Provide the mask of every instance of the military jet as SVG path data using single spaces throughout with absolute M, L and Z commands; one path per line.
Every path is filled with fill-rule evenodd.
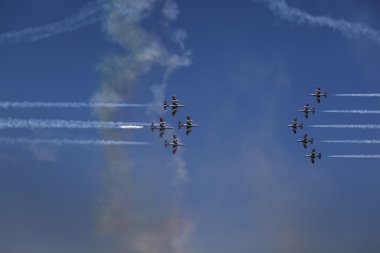
M 179 142 L 179 141 L 176 135 L 173 135 L 173 139 L 172 142 L 168 142 L 166 139 L 164 142 L 164 147 L 167 148 L 168 146 L 172 146 L 173 148 L 172 154 L 176 154 L 177 150 L 178 147 L 185 146 L 185 144 Z
M 314 107 L 310 109 L 309 107 L 309 103 L 306 103 L 306 104 L 303 109 L 297 111 L 302 112 L 303 112 L 306 118 L 307 120 L 310 112 L 314 114 L 315 114 L 315 109 Z
M 316 87 L 318 88 L 316 89 L 315 93 L 309 95 L 311 96 L 315 96 L 317 100 L 318 104 L 319 103 L 321 102 L 321 98 L 323 95 L 326 99 L 327 98 L 327 94 L 329 94 L 325 91 L 326 92 L 322 92 L 320 87 Z
M 184 125 L 180 120 L 178 123 L 178 129 L 181 129 L 182 127 L 186 127 L 186 135 L 190 135 L 191 129 L 194 127 L 200 127 L 200 125 L 198 124 L 194 124 L 193 121 L 189 115 L 188 114 L 186 122 Z
M 175 97 L 177 96 L 172 96 L 172 103 L 170 104 L 169 105 L 165 99 L 163 106 L 165 111 L 168 107 L 170 108 L 171 106 L 172 110 L 172 115 L 173 117 L 176 113 L 178 109 L 178 108 L 182 107 L 186 107 L 186 105 L 182 105 L 178 103 L 180 101 Z
M 173 127 L 169 126 L 167 126 L 163 118 L 160 118 L 160 122 L 155 124 L 156 123 L 152 123 L 151 125 L 151 129 L 152 133 L 155 129 L 158 129 L 160 132 L 160 138 L 162 138 L 165 132 L 165 130 L 169 129 L 173 129 Z
M 296 141 L 302 143 L 304 148 L 305 148 L 306 150 L 307 146 L 308 143 L 313 144 L 314 140 L 313 138 L 308 139 L 308 137 L 307 133 L 305 133 L 303 139 L 299 140 Z
M 298 133 L 297 132 L 297 128 L 300 128 L 302 131 L 303 127 L 303 123 L 301 122 L 298 126 L 297 123 L 297 118 L 295 118 L 292 122 L 292 123 L 293 124 L 289 125 L 286 126 L 292 128 L 294 134 Z
M 321 153 L 317 154 L 316 155 L 315 149 L 313 149 L 310 155 L 305 155 L 305 157 L 309 157 L 311 159 L 311 163 L 313 164 L 315 163 L 315 159 L 318 157 L 320 159 L 321 159 L 322 155 Z

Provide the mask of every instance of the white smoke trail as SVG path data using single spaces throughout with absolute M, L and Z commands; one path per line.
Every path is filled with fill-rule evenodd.
M 29 102 L 23 101 L 25 102 L 0 102 L 0 107 L 1 109 L 22 108 L 117 108 L 140 107 L 147 107 L 150 105 L 146 104 L 138 104 L 116 103 L 92 103 L 70 102 Z
M 380 110 L 325 110 L 322 112 L 329 113 L 337 113 L 354 114 L 380 114 Z
M 344 97 L 380 97 L 380 93 L 369 93 L 365 94 L 363 93 L 359 93 L 357 94 L 336 94 L 333 96 Z
M 332 155 L 327 157 L 334 158 L 339 158 L 356 159 L 380 159 L 380 155 Z
M 0 119 L 0 129 L 9 128 L 27 128 L 31 129 L 40 128 L 57 128 L 80 129 L 87 129 L 91 128 L 98 129 L 110 128 L 117 129 L 117 128 L 122 129 L 140 129 L 150 124 L 146 123 L 139 123 L 123 122 L 101 121 L 87 121 L 53 120 L 48 120 L 30 119 L 26 120 L 22 119 Z
M 324 143 L 334 143 L 351 144 L 380 144 L 380 140 L 324 140 L 319 142 Z
M 346 124 L 341 124 L 337 125 L 312 125 L 308 127 L 317 128 L 342 128 L 359 129 L 380 129 L 380 125 L 370 124 L 364 125 Z
M 296 23 L 300 25 L 306 24 L 314 26 L 322 27 L 326 27 L 339 32 L 343 35 L 348 38 L 356 38 L 360 36 L 366 37 L 378 44 L 380 44 L 380 32 L 377 30 L 371 28 L 364 24 L 358 23 L 352 23 L 342 19 L 335 19 L 331 17 L 327 16 L 314 16 L 308 13 L 297 8 L 291 7 L 287 4 L 285 0 L 254 0 L 254 1 L 263 3 L 275 14 L 279 16 L 283 19 Z
M 67 139 L 38 139 L 16 138 L 4 138 L 0 137 L 0 143 L 7 144 L 37 144 L 62 145 L 95 145 L 99 146 L 110 145 L 119 145 L 117 146 L 126 145 L 149 145 L 149 143 L 145 142 L 129 141 L 125 141 L 103 140 L 89 140 Z
M 22 42 L 32 42 L 48 38 L 55 35 L 65 32 L 73 31 L 87 26 L 92 25 L 100 21 L 102 17 L 101 13 L 104 7 L 101 4 L 102 1 L 98 0 L 99 1 L 92 2 L 86 5 L 77 13 L 72 16 L 61 21 L 42 26 L 32 27 L 28 28 L 24 30 L 6 33 L 0 35 L 0 45 L 12 44 Z

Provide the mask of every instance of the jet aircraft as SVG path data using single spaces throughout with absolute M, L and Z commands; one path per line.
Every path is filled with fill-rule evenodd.
M 302 143 L 304 148 L 305 148 L 306 150 L 307 146 L 308 143 L 313 144 L 314 140 L 313 138 L 308 139 L 308 137 L 307 133 L 305 133 L 303 139 L 299 140 L 296 141 Z
M 173 129 L 173 127 L 169 126 L 167 126 L 163 118 L 160 118 L 160 122 L 155 124 L 156 123 L 152 123 L 151 126 L 152 133 L 155 129 L 158 129 L 160 132 L 160 138 L 164 135 L 165 131 L 165 130 L 169 129 Z
M 168 146 L 172 146 L 173 148 L 172 154 L 176 154 L 177 150 L 178 147 L 185 146 L 185 144 L 179 142 L 179 141 L 176 135 L 173 135 L 173 139 L 172 142 L 168 142 L 166 139 L 164 142 L 164 147 L 167 148 Z
M 165 111 L 168 107 L 170 108 L 171 106 L 172 110 L 172 115 L 173 117 L 176 113 L 178 109 L 178 108 L 182 107 L 186 107 L 186 105 L 182 105 L 178 103 L 180 101 L 175 97 L 177 96 L 172 96 L 172 103 L 170 104 L 169 105 L 165 99 L 163 106 Z
M 305 157 L 309 157 L 311 159 L 311 163 L 313 164 L 315 163 L 315 159 L 317 158 L 321 159 L 322 155 L 321 153 L 316 154 L 316 152 L 314 148 L 311 153 L 312 154 L 306 155 L 305 156 Z
M 309 95 L 311 96 L 315 96 L 317 100 L 318 104 L 319 103 L 321 102 L 321 98 L 323 95 L 326 99 L 327 98 L 327 94 L 329 94 L 325 91 L 326 92 L 321 91 L 321 87 L 317 87 L 316 91 L 315 92 L 315 93 Z
M 294 134 L 298 133 L 297 132 L 297 128 L 300 128 L 302 131 L 303 127 L 303 123 L 301 122 L 298 126 L 297 123 L 297 118 L 295 118 L 292 122 L 292 123 L 293 124 L 289 125 L 286 126 L 292 128 Z
M 310 112 L 314 114 L 315 114 L 315 109 L 314 107 L 310 109 L 309 107 L 309 103 L 306 103 L 306 104 L 303 109 L 297 111 L 302 112 L 303 112 L 306 118 L 307 120 Z
M 200 127 L 200 125 L 198 124 L 194 124 L 193 121 L 189 115 L 188 114 L 186 122 L 184 125 L 180 120 L 178 123 L 178 128 L 181 129 L 182 127 L 186 127 L 186 135 L 190 135 L 191 129 L 194 127 Z

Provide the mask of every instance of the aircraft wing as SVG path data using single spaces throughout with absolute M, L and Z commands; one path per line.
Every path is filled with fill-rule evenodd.
M 177 146 L 173 146 L 173 150 L 172 153 L 173 155 L 176 154 L 177 150 Z
M 192 128 L 188 126 L 187 125 L 186 131 L 186 135 L 190 135 L 191 131 Z
M 160 132 L 159 137 L 162 138 L 165 132 L 165 130 L 160 130 Z

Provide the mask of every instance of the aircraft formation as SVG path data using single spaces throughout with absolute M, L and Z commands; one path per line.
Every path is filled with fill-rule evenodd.
M 161 117 L 158 123 L 138 122 L 106 121 L 87 121 L 71 120 L 49 119 L 26 119 L 0 118 L 0 129 L 48 129 L 137 129 L 142 129 L 150 126 L 152 132 L 158 129 L 160 138 L 162 138 L 167 130 L 175 130 L 173 126 L 166 124 L 165 120 Z M 74 102 L 0 102 L 0 109 L 43 108 L 57 108 L 64 109 L 71 108 L 75 109 L 84 108 L 117 108 L 140 107 L 148 107 L 150 104 L 134 104 L 120 103 L 102 102 L 98 103 Z M 0 143 L 15 144 L 45 144 L 60 145 L 64 144 L 79 145 L 148 145 L 151 143 L 140 141 L 109 140 L 95 139 L 88 140 L 72 139 L 31 139 L 19 137 L 18 138 L 10 137 L 0 137 Z M 185 121 L 178 120 L 176 125 L 179 131 L 184 128 L 187 136 L 191 133 L 193 128 L 200 127 L 199 124 L 194 123 L 190 115 L 187 115 Z M 171 109 L 171 113 L 174 118 L 180 107 L 181 109 L 187 106 L 180 103 L 176 96 L 172 96 L 172 100 L 169 104 L 165 99 L 163 106 L 164 110 Z M 172 153 L 175 155 L 179 147 L 185 146 L 185 144 L 180 142 L 177 134 L 173 134 L 172 141 L 164 140 L 164 148 L 172 146 L 173 150 Z
M 303 113 L 306 120 L 309 119 L 309 115 L 312 114 L 314 115 L 316 111 L 315 107 L 310 107 L 310 103 L 306 103 L 304 107 L 302 108 L 297 111 Z M 302 121 L 299 124 L 297 118 L 294 118 L 291 124 L 286 126 L 292 129 L 293 133 L 293 134 L 297 134 L 298 129 L 302 130 L 304 126 Z M 297 142 L 302 144 L 305 150 L 306 148 L 307 150 L 308 144 L 314 145 L 314 138 L 309 138 L 307 133 L 305 133 L 302 139 L 297 140 Z M 310 96 L 314 96 L 316 98 L 318 105 L 321 101 L 321 97 L 327 98 L 327 93 L 326 91 L 322 91 L 320 87 L 317 87 L 316 91 L 314 93 L 310 94 Z M 315 148 L 313 148 L 310 154 L 305 155 L 305 157 L 310 158 L 311 163 L 314 164 L 317 157 L 319 159 L 323 158 L 321 153 L 317 153 Z
M 151 130 L 153 133 L 155 129 L 159 131 L 159 136 L 161 139 L 164 135 L 166 130 L 172 130 L 175 128 L 165 123 L 167 122 L 161 117 L 158 123 L 151 123 Z M 179 131 L 183 128 L 187 129 L 186 130 L 186 135 L 189 136 L 192 130 L 192 128 L 196 127 L 200 127 L 200 125 L 199 124 L 195 124 L 191 118 L 191 116 L 187 115 L 186 117 L 186 121 L 184 124 L 180 119 L 178 122 L 177 126 Z M 179 108 L 183 108 L 187 106 L 183 104 L 179 104 L 179 101 L 175 95 L 172 96 L 172 97 L 172 102 L 168 104 L 166 100 L 164 100 L 163 107 L 165 111 L 168 107 L 172 109 L 172 113 L 171 113 L 173 117 L 175 116 Z M 171 142 L 165 139 L 164 142 L 164 147 L 166 148 L 170 146 L 173 148 L 172 153 L 176 154 L 178 147 L 182 147 L 187 145 L 185 144 L 180 142 L 176 134 L 173 134 L 173 137 Z

